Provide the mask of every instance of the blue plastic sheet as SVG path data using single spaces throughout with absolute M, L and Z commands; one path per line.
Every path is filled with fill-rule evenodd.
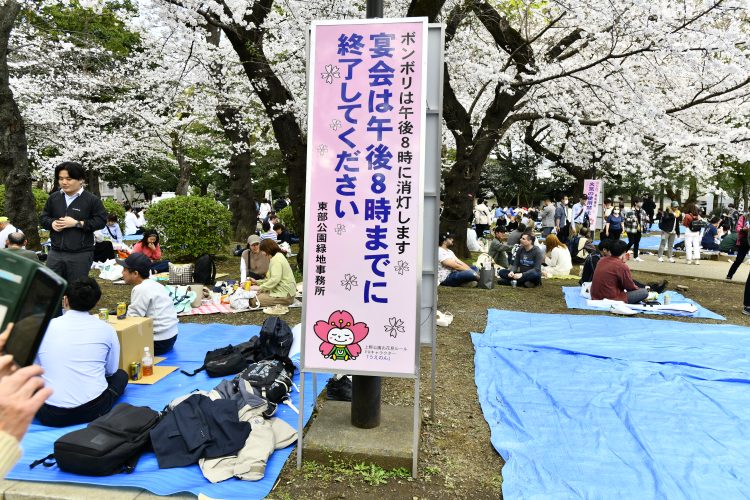
M 490 426 L 492 444 L 507 462 L 503 470 L 503 494 L 508 499 L 547 498 L 563 499 L 680 498 L 747 498 L 750 476 L 750 329 L 732 325 L 700 324 L 602 316 L 549 315 L 490 310 L 485 334 L 472 334 L 475 350 L 475 379 L 484 416 Z
M 661 239 L 660 234 L 655 236 L 643 236 L 639 243 L 639 249 L 644 250 L 657 251 L 659 247 Z M 684 238 L 676 238 L 674 243 L 675 245 L 684 241 Z M 627 236 L 624 232 L 621 239 L 627 243 Z M 598 246 L 600 240 L 595 240 L 593 243 Z
M 582 309 L 603 312 L 607 311 L 603 309 L 587 305 L 587 299 L 580 295 L 580 287 L 562 287 L 566 303 L 568 309 Z M 674 291 L 665 292 L 670 296 L 671 304 L 687 303 L 695 305 L 697 310 L 694 314 L 688 317 L 722 320 L 727 319 L 707 309 L 696 302 Z M 678 315 L 666 311 L 652 310 L 654 311 L 645 310 L 643 314 L 662 315 Z M 664 294 L 660 294 L 658 299 L 660 303 L 664 303 Z M 684 316 L 682 313 L 678 316 Z
M 181 492 L 202 493 L 213 498 L 235 499 L 263 499 L 271 490 L 276 481 L 287 458 L 294 449 L 293 445 L 273 453 L 268 462 L 264 479 L 256 482 L 250 482 L 231 479 L 214 485 L 205 479 L 197 465 L 172 469 L 159 469 L 153 452 L 145 453 L 139 461 L 135 472 L 104 477 L 91 477 L 75 475 L 61 471 L 55 467 L 49 468 L 39 466 L 30 470 L 28 464 L 53 452 L 53 442 L 60 436 L 85 425 L 56 429 L 34 423 L 23 440 L 24 456 L 8 476 L 8 479 L 90 484 L 102 486 L 137 487 L 146 489 L 158 495 L 167 495 Z M 165 355 L 164 365 L 176 366 L 189 371 L 201 367 L 206 351 L 245 341 L 260 332 L 260 327 L 255 325 L 237 326 L 218 324 L 179 324 L 179 335 L 174 350 Z M 128 385 L 124 397 L 119 401 L 160 410 L 174 398 L 197 389 L 210 390 L 220 382 L 221 378 L 209 378 L 204 371 L 190 378 L 177 370 L 153 385 Z M 305 424 L 311 417 L 314 399 L 311 374 L 306 374 L 304 419 Z M 297 414 L 285 405 L 280 405 L 276 415 L 297 429 Z M 318 389 L 324 387 L 330 375 L 317 374 Z M 299 393 L 293 390 L 291 396 L 293 404 L 299 408 Z M 296 372 L 294 380 L 298 387 L 300 374 Z

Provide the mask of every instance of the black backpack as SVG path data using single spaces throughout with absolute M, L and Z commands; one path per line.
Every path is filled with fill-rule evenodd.
M 213 286 L 216 281 L 216 268 L 214 256 L 209 254 L 204 254 L 198 258 L 194 266 L 193 277 L 193 282 L 202 284 L 208 286 Z
M 260 331 L 259 344 L 259 359 L 270 359 L 275 357 L 284 358 L 288 357 L 293 341 L 293 335 L 290 327 L 284 320 L 278 317 L 272 316 L 265 320 Z
M 209 351 L 205 355 L 203 365 L 190 373 L 181 369 L 182 373 L 192 377 L 204 369 L 209 377 L 222 377 L 239 373 L 245 369 L 249 362 L 255 361 L 258 351 L 258 336 L 254 336 L 247 342 L 242 343 L 235 346 L 231 345 L 221 348 Z
M 48 468 L 56 464 L 62 470 L 76 474 L 92 476 L 105 476 L 123 472 L 130 473 L 135 469 L 138 459 L 149 443 L 149 431 L 159 422 L 160 414 L 148 407 L 135 407 L 125 402 L 117 405 L 108 413 L 89 423 L 87 427 L 66 434 L 57 439 L 54 444 L 54 453 L 32 463 L 31 468 L 41 464 Z
M 704 228 L 707 227 L 707 223 L 703 220 L 694 218 L 690 223 L 690 227 L 689 228 L 691 231 L 696 232 L 700 231 Z
M 292 387 L 292 378 L 295 371 L 294 363 L 287 357 L 276 357 L 272 359 L 266 359 L 251 364 L 234 380 L 243 379 L 249 383 L 254 393 L 267 401 L 269 408 L 262 414 L 267 418 L 274 414 L 279 403 L 287 399 Z

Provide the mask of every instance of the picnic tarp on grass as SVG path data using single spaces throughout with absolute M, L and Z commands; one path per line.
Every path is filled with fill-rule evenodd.
M 747 498 L 750 475 L 750 329 L 732 325 L 702 324 L 604 316 L 537 314 L 490 310 L 485 334 L 471 334 L 475 349 L 475 379 L 482 411 L 490 427 L 492 444 L 507 462 L 503 469 L 503 495 L 509 499 L 723 498 Z
M 566 303 L 568 309 L 582 309 L 603 312 L 608 310 L 588 305 L 586 298 L 580 295 L 580 287 L 562 287 Z M 667 291 L 665 293 L 670 294 L 671 304 L 689 303 L 695 306 L 697 310 L 693 315 L 687 317 L 722 320 L 727 319 L 707 309 L 696 302 L 674 291 Z M 667 311 L 653 310 L 644 310 L 643 314 L 664 315 L 677 315 L 672 314 Z M 664 294 L 659 295 L 659 302 L 664 304 Z
M 269 459 L 264 479 L 256 482 L 242 481 L 234 478 L 214 485 L 205 479 L 197 465 L 170 469 L 159 469 L 154 453 L 149 451 L 141 457 L 133 474 L 121 474 L 103 477 L 89 477 L 62 472 L 57 467 L 47 468 L 40 466 L 29 470 L 30 462 L 52 453 L 54 441 L 62 435 L 85 425 L 56 429 L 34 423 L 21 443 L 25 454 L 6 479 L 76 483 L 104 486 L 139 487 L 159 495 L 167 495 L 181 492 L 202 493 L 210 497 L 220 499 L 263 499 L 272 489 L 288 456 L 294 448 L 293 444 L 273 453 Z M 205 353 L 209 350 L 244 341 L 259 333 L 261 327 L 253 325 L 237 326 L 218 324 L 179 324 L 179 334 L 174 350 L 165 355 L 164 365 L 176 365 L 188 372 L 202 366 Z M 222 378 L 209 378 L 203 371 L 191 378 L 177 371 L 153 385 L 128 385 L 124 397 L 119 401 L 160 410 L 175 397 L 188 393 L 196 389 L 209 390 L 219 384 Z M 311 374 L 306 374 L 304 420 L 306 424 L 311 415 L 314 399 Z M 280 405 L 276 415 L 297 429 L 297 414 L 286 405 Z M 318 389 L 324 387 L 330 375 L 318 375 Z M 299 409 L 299 393 L 292 390 L 292 401 Z M 299 388 L 299 371 L 294 375 L 294 381 Z

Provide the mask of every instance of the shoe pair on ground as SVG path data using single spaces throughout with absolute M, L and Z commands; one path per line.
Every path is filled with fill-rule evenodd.
M 352 382 L 348 376 L 344 376 L 338 379 L 334 377 L 330 379 L 326 385 L 326 398 L 329 400 L 342 401 L 346 401 L 350 402 L 352 397 Z
M 649 284 L 649 289 L 660 294 L 664 292 L 665 291 L 668 284 L 668 280 L 662 280 L 661 282 Z
M 686 262 L 687 265 L 691 265 L 692 264 L 696 265 L 700 265 L 700 260 L 695 260 L 687 259 Z
M 664 262 L 664 258 L 663 257 L 659 257 L 658 260 L 658 262 Z M 675 259 L 673 258 L 669 258 L 669 262 L 671 263 L 675 263 Z

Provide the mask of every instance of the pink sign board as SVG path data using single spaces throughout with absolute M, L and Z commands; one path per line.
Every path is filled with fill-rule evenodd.
M 311 29 L 308 93 L 308 170 L 304 265 L 302 370 L 311 371 L 414 377 L 417 369 L 422 242 L 421 219 L 423 188 L 425 117 L 426 20 L 413 18 L 314 22 Z
M 585 210 L 588 215 L 591 228 L 597 228 L 597 218 L 599 211 L 598 209 L 601 204 L 602 180 L 585 179 L 584 182 L 584 194 L 586 194 L 588 198 L 586 204 Z

